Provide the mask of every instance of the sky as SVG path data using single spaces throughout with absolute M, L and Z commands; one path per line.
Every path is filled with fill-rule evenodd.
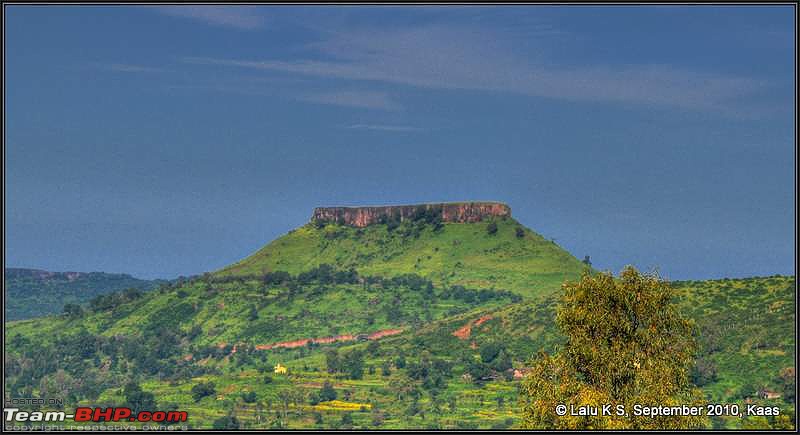
M 495 200 L 509 204 L 516 219 L 581 259 L 588 254 L 596 268 L 617 272 L 628 263 L 674 280 L 795 274 L 795 13 L 792 6 L 370 6 L 5 6 L 5 266 L 52 270 L 122 272 L 145 278 L 169 278 L 216 270 L 251 254 L 266 243 L 307 222 L 316 206 L 405 204 L 446 201 Z

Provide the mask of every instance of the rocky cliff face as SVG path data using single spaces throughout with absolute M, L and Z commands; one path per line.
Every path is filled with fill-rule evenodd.
M 360 227 L 378 223 L 384 223 L 390 220 L 404 221 L 417 219 L 424 216 L 439 216 L 443 222 L 460 223 L 478 222 L 486 218 L 494 216 L 499 217 L 511 215 L 511 210 L 507 205 L 496 202 L 461 202 L 457 203 L 446 203 L 411 205 L 367 207 L 321 207 L 315 209 L 312 218 L 312 222 L 334 222 L 339 224 Z

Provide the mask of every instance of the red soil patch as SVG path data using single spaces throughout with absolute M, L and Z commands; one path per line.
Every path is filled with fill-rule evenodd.
M 471 330 L 473 326 L 479 326 L 493 317 L 489 315 L 485 315 L 474 321 L 470 321 L 462 327 L 453 332 L 452 334 L 462 340 L 465 340 L 469 338 L 471 334 Z
M 474 326 L 478 326 L 487 321 L 492 319 L 493 317 L 489 315 L 486 315 L 482 317 L 475 321 Z
M 374 340 L 382 338 L 386 336 L 396 335 L 401 333 L 404 331 L 401 329 L 387 329 L 385 330 L 378 331 L 376 332 L 368 335 L 368 339 L 370 340 Z
M 468 322 L 467 324 L 453 332 L 452 334 L 462 340 L 464 340 L 468 339 L 471 333 L 471 322 Z
M 513 378 L 516 379 L 522 379 L 526 376 L 532 371 L 530 370 L 532 369 L 523 367 L 523 368 L 513 370 Z
M 293 348 L 305 346 L 310 342 L 317 344 L 328 344 L 340 341 L 352 341 L 357 339 L 357 335 L 346 334 L 329 337 L 300 339 L 292 341 L 281 342 L 265 345 L 256 345 L 255 350 L 267 350 L 275 348 Z M 387 336 L 399 334 L 404 330 L 401 329 L 388 329 L 375 332 L 366 336 L 367 339 L 374 340 Z

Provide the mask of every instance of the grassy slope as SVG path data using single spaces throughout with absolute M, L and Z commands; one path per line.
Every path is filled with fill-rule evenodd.
M 518 418 L 515 407 L 517 383 L 498 380 L 479 386 L 460 379 L 463 368 L 457 365 L 445 391 L 436 400 L 423 394 L 419 405 L 428 411 L 428 417 L 404 415 L 409 400 L 396 398 L 396 389 L 408 382 L 404 369 L 393 369 L 390 377 L 366 373 L 363 380 L 337 379 L 325 372 L 324 346 L 319 349 L 275 350 L 261 353 L 261 360 L 239 365 L 234 357 L 198 363 L 214 366 L 221 372 L 174 383 L 149 380 L 142 384 L 145 390 L 155 392 L 159 403 L 189 410 L 195 426 L 205 427 L 232 407 L 241 419 L 257 428 L 279 420 L 281 397 L 291 394 L 300 398 L 281 421 L 290 427 L 314 427 L 312 412 L 321 412 L 328 427 L 346 411 L 311 406 L 307 399 L 327 379 L 333 381 L 340 394 L 351 391 L 350 403 L 372 404 L 387 414 L 382 428 L 433 427 L 488 427 Z M 301 313 L 288 300 L 276 297 L 259 310 L 259 319 L 270 319 L 278 312 L 287 317 L 286 326 L 280 329 L 256 327 L 246 328 L 260 323 L 247 320 L 247 308 L 280 293 L 279 287 L 265 291 L 255 282 L 208 285 L 198 281 L 181 289 L 187 294 L 180 298 L 175 291 L 149 293 L 141 303 L 125 305 L 115 316 L 105 312 L 79 321 L 50 318 L 8 323 L 9 335 L 20 334 L 46 341 L 51 334 L 73 330 L 83 326 L 108 335 L 135 332 L 168 306 L 185 303 L 201 305 L 193 317 L 175 319 L 182 329 L 199 322 L 204 327 L 196 345 L 244 339 L 253 343 L 299 338 L 297 334 L 323 336 L 343 332 L 368 332 L 400 324 L 382 315 L 381 308 L 365 302 L 390 292 L 396 293 L 410 310 L 421 305 L 420 295 L 403 290 L 368 290 L 359 285 L 332 285 L 328 295 L 311 295 L 313 288 L 305 289 L 296 297 L 315 302 L 309 312 Z M 757 382 L 776 390 L 775 378 L 779 369 L 794 365 L 794 277 L 774 277 L 675 283 L 681 310 L 695 320 L 701 335 L 702 352 L 718 364 L 718 380 L 702 387 L 711 401 L 725 403 L 742 402 L 737 395 L 743 384 Z M 556 298 L 553 294 L 544 300 L 501 306 L 502 301 L 472 308 L 455 301 L 441 300 L 430 304 L 432 320 L 399 336 L 383 338 L 379 352 L 367 358 L 367 364 L 378 367 L 403 352 L 411 362 L 424 353 L 454 361 L 465 353 L 478 357 L 472 346 L 496 340 L 507 344 L 517 367 L 524 365 L 541 349 L 553 352 L 562 341 L 552 321 Z M 206 379 L 216 382 L 218 394 L 195 403 L 188 392 L 194 384 Z M 469 340 L 461 340 L 451 335 L 454 330 L 488 313 L 494 318 L 473 329 Z M 239 394 L 244 391 L 255 391 L 263 405 L 271 409 L 259 423 L 254 405 L 243 403 Z M 273 383 L 263 384 L 263 372 L 279 361 L 290 368 L 290 376 L 276 376 Z M 356 411 L 353 418 L 357 426 L 371 425 L 370 411 Z M 98 399 L 102 404 L 119 401 L 118 388 L 110 388 Z M 343 349 L 364 348 L 365 344 L 344 343 Z M 734 428 L 741 423 L 740 419 L 728 419 L 725 424 Z M 434 416 L 431 410 L 435 400 L 442 409 Z M 452 307 L 459 306 L 461 313 L 453 314 Z M 450 408 L 451 397 L 455 399 L 456 407 Z M 369 316 L 375 317 L 373 323 L 366 324 Z M 423 314 L 418 310 L 408 316 Z M 785 403 L 783 409 L 794 409 Z
M 781 369 L 794 366 L 796 348 L 795 325 L 795 276 L 775 276 L 738 279 L 675 282 L 676 300 L 682 313 L 695 321 L 699 335 L 699 357 L 713 361 L 717 368 L 716 380 L 701 386 L 710 403 L 738 403 L 743 406 L 743 395 L 755 396 L 756 390 L 748 386 L 763 387 L 773 391 L 781 391 L 781 384 L 777 378 Z M 553 321 L 557 297 L 551 296 L 537 303 L 527 302 L 485 311 L 470 313 L 437 321 L 420 330 L 415 337 L 407 335 L 388 339 L 386 343 L 399 348 L 414 349 L 418 352 L 420 347 L 440 355 L 455 355 L 463 351 L 467 344 L 495 341 L 506 343 L 513 354 L 515 361 L 526 362 L 540 350 L 554 352 L 564 342 Z M 461 341 L 447 333 L 487 313 L 492 319 L 472 329 L 470 340 Z M 795 406 L 782 400 L 755 400 L 759 403 L 772 406 L 779 405 L 783 411 L 793 415 Z M 732 417 L 723 419 L 722 427 L 739 428 L 743 420 Z
M 711 399 L 718 401 L 735 397 L 744 384 L 761 385 L 773 390 L 780 390 L 774 379 L 781 368 L 794 366 L 796 348 L 795 325 L 795 300 L 796 290 L 794 277 L 777 276 L 760 278 L 678 282 L 674 284 L 681 295 L 680 302 L 684 312 L 696 321 L 700 334 L 701 355 L 712 361 L 718 366 L 718 380 L 704 387 Z
M 433 298 L 427 299 L 420 293 L 401 286 L 384 288 L 376 285 L 349 284 L 311 285 L 301 287 L 293 297 L 289 296 L 288 289 L 282 286 L 267 286 L 255 280 L 221 283 L 193 282 L 173 291 L 157 291 L 148 293 L 134 303 L 124 304 L 111 311 L 90 314 L 77 321 L 58 316 L 7 323 L 9 336 L 19 333 L 43 339 L 58 333 L 68 333 L 84 328 L 91 333 L 108 337 L 139 334 L 146 330 L 167 327 L 176 331 L 188 332 L 193 326 L 199 326 L 202 332 L 190 343 L 200 346 L 230 343 L 266 344 L 312 337 L 324 337 L 341 334 L 371 333 L 379 330 L 399 327 L 404 328 L 471 309 L 479 302 L 469 303 L 449 297 L 441 297 L 441 289 L 435 289 Z M 509 297 L 499 297 L 480 304 L 484 309 L 510 303 Z M 256 309 L 257 318 L 250 318 L 251 307 Z M 399 307 L 390 315 L 389 307 Z
M 581 262 L 551 241 L 528 229 L 523 238 L 516 238 L 516 228 L 521 226 L 516 220 L 509 218 L 496 220 L 498 231 L 495 235 L 489 235 L 486 230 L 487 222 L 472 224 L 445 224 L 444 231 L 434 232 L 429 225 L 422 230 L 419 237 L 403 237 L 404 225 L 390 233 L 385 225 L 374 225 L 361 229 L 331 225 L 321 229 L 308 224 L 280 237 L 249 257 L 219 271 L 218 275 L 256 274 L 278 270 L 297 273 L 326 262 L 342 269 L 353 267 L 361 274 L 391 276 L 407 273 L 415 273 L 426 277 L 439 284 L 459 284 L 472 288 L 494 288 L 514 291 L 527 298 L 547 294 L 557 291 L 564 279 L 577 279 L 584 267 Z

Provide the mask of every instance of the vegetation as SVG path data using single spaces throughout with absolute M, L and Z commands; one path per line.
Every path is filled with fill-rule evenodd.
M 704 395 L 689 382 L 688 372 L 693 363 L 695 345 L 692 332 L 693 324 L 681 316 L 673 302 L 673 288 L 655 276 L 641 275 L 635 268 L 627 267 L 617 280 L 610 274 L 585 275 L 580 282 L 567 285 L 556 318 L 557 325 L 567 339 L 560 353 L 553 357 L 542 353 L 523 385 L 524 428 L 577 429 L 679 429 L 704 428 L 704 417 L 636 416 L 632 414 L 591 416 L 560 415 L 556 413 L 556 405 L 600 408 L 605 404 L 616 410 L 620 404 L 631 414 L 634 404 L 656 404 L 661 405 L 702 404 Z
M 437 225 L 424 220 L 398 222 L 396 227 L 386 224 L 356 228 L 334 224 L 311 223 L 296 229 L 272 242 L 249 257 L 216 273 L 217 276 L 236 276 L 261 275 L 268 271 L 283 271 L 296 274 L 323 264 L 330 264 L 341 270 L 355 269 L 361 275 L 392 277 L 410 273 L 419 275 L 443 286 L 460 285 L 470 288 L 499 288 L 514 292 L 524 297 L 538 297 L 557 293 L 564 280 L 577 280 L 587 266 L 552 242 L 530 230 L 523 230 L 523 236 L 519 237 L 520 224 L 511 217 L 494 219 L 487 223 L 471 224 L 444 223 Z M 497 228 L 494 234 L 489 233 L 487 226 Z
M 65 272 L 52 272 L 30 269 L 5 268 L 5 321 L 24 319 L 52 314 L 64 313 L 70 317 L 80 313 L 81 306 L 94 297 L 130 288 L 149 290 L 167 282 L 163 280 L 141 280 L 125 274 L 114 274 L 97 272 L 87 273 Z
M 333 224 L 309 224 L 275 241 L 251 257 L 220 272 L 169 284 L 148 292 L 121 291 L 48 317 L 6 323 L 5 388 L 12 397 L 64 397 L 66 407 L 156 403 L 157 408 L 188 411 L 191 428 L 502 429 L 523 426 L 523 411 L 518 405 L 521 376 L 531 369 L 529 361 L 541 351 L 562 356 L 570 335 L 555 326 L 563 281 L 575 282 L 589 267 L 527 228 L 510 219 L 496 219 L 497 233 L 488 235 L 486 222 L 479 224 L 444 224 L 420 219 L 357 229 Z M 794 415 L 794 369 L 794 277 L 775 277 L 672 283 L 676 317 L 693 319 L 697 351 L 686 357 L 697 362 L 684 367 L 687 381 L 696 383 L 707 401 L 742 404 L 746 400 L 779 406 L 791 425 Z M 788 423 L 782 418 L 749 419 L 721 418 L 705 423 L 706 428 L 781 427 Z M 755 394 L 762 389 L 784 393 L 780 399 L 759 399 Z M 274 371 L 278 363 L 288 369 L 286 373 Z

